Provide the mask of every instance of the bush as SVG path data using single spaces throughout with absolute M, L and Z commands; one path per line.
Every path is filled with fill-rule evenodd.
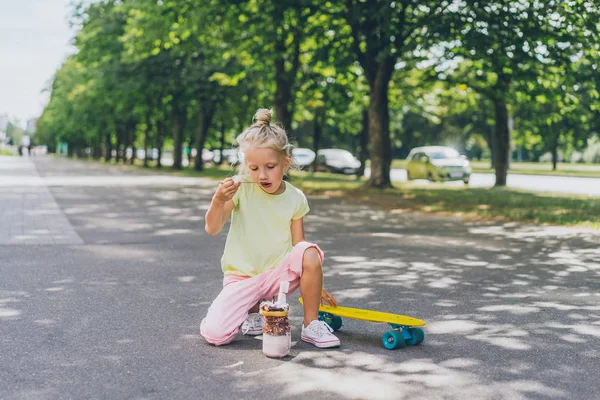
M 571 154 L 570 161 L 570 163 L 583 163 L 584 161 L 583 157 L 583 153 L 575 151 Z
M 544 154 L 539 158 L 540 163 L 541 162 L 551 162 L 552 160 L 552 153 L 550 152 L 548 152 Z M 562 162 L 563 160 L 562 152 L 559 150 L 557 156 L 558 154 L 558 162 Z
M 600 163 L 600 139 L 596 136 L 588 140 L 588 146 L 583 153 L 583 158 L 584 162 L 589 163 Z

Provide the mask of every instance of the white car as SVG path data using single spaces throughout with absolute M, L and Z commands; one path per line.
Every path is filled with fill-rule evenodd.
M 230 165 L 236 165 L 241 160 L 243 156 L 241 152 L 237 149 L 224 149 L 223 152 L 223 161 L 227 162 Z M 221 153 L 219 149 L 212 150 L 214 154 L 212 160 L 213 162 L 217 163 L 221 162 Z
M 294 148 L 292 151 L 292 156 L 297 165 L 304 169 L 308 169 L 315 159 L 316 155 L 314 151 L 310 149 L 306 148 Z
M 339 173 L 351 175 L 356 174 L 361 166 L 361 162 L 348 151 L 341 149 L 324 149 L 317 152 L 317 169 L 320 171 L 324 171 L 334 173 Z

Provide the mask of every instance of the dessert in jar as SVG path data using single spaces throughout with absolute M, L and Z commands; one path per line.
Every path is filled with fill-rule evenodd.
M 281 282 L 277 301 L 261 301 L 259 313 L 266 318 L 263 327 L 263 352 L 266 356 L 274 358 L 282 358 L 289 354 L 291 347 L 291 329 L 288 318 L 289 306 L 286 301 L 286 296 L 289 289 L 289 282 Z

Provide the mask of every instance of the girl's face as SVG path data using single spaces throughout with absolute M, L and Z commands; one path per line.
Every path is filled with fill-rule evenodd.
M 284 173 L 290 168 L 290 159 L 284 156 L 279 152 L 273 149 L 267 148 L 255 148 L 246 150 L 244 154 L 245 160 L 251 176 L 253 180 L 259 184 L 263 191 L 270 194 L 281 194 L 285 189 L 283 182 Z

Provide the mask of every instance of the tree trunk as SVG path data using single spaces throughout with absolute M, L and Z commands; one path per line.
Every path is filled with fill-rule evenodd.
M 137 149 L 135 145 L 136 140 L 137 126 L 137 122 L 133 121 L 132 120 L 128 126 L 128 135 L 130 139 L 130 144 L 132 151 L 131 159 L 130 160 L 130 164 L 133 165 L 135 164 L 136 156 Z
M 144 160 L 143 164 L 144 168 L 148 168 L 149 166 L 148 162 L 149 160 L 148 154 L 149 152 L 150 142 L 150 138 L 152 127 L 152 122 L 150 112 L 146 112 L 146 129 L 144 135 Z
M 494 131 L 490 131 L 489 133 L 488 131 L 488 146 L 489 144 L 491 158 L 490 163 L 490 168 L 493 169 L 495 168 L 494 151 L 495 153 L 494 146 L 494 139 L 495 133 Z
M 185 113 L 180 105 L 176 102 L 173 103 L 172 120 L 172 130 L 174 145 L 173 164 L 172 168 L 176 170 L 181 170 L 182 166 L 183 134 L 185 122 Z
M 359 143 L 360 149 L 359 154 L 359 158 L 361 165 L 357 173 L 357 177 L 361 177 L 364 176 L 364 173 L 367 159 L 369 158 L 368 150 L 369 136 L 369 116 L 368 109 L 363 110 L 363 115 L 362 128 L 360 134 L 360 139 Z
M 158 122 L 157 127 L 156 147 L 158 151 L 156 168 L 162 168 L 162 158 L 164 138 L 165 128 L 165 121 L 164 116 L 161 116 Z
M 552 167 L 553 171 L 557 171 L 558 153 L 558 137 L 555 135 L 552 140 L 552 147 L 551 151 L 552 157 Z
M 201 107 L 199 115 L 199 124 L 197 136 L 196 141 L 196 145 L 197 153 L 194 167 L 196 171 L 203 171 L 203 166 L 202 151 L 204 147 L 208 132 L 210 126 L 214 115 L 215 105 L 213 102 L 210 107 Z
M 366 185 L 370 187 L 381 188 L 391 187 L 390 170 L 392 155 L 391 142 L 389 128 L 389 122 L 388 95 L 389 83 L 393 70 L 393 63 L 389 63 L 384 61 L 378 65 L 374 79 L 369 82 L 370 90 L 370 102 L 368 110 L 369 124 L 369 150 L 371 161 L 371 175 Z
M 219 150 L 220 152 L 220 156 L 218 161 L 216 164 L 220 166 L 223 162 L 224 158 L 223 152 L 225 148 L 226 137 L 226 133 L 225 124 L 223 123 L 221 124 L 220 137 L 220 146 Z
M 300 63 L 300 43 L 304 33 L 299 29 L 304 29 L 304 22 L 305 18 L 301 13 L 297 16 L 298 20 L 297 25 L 300 28 L 294 32 L 281 27 L 281 33 L 277 33 L 275 41 L 275 58 L 274 62 L 275 70 L 275 80 L 276 86 L 274 98 L 276 117 L 283 126 L 287 133 L 290 134 L 294 108 L 295 98 L 293 92 L 296 78 Z M 274 21 L 283 21 L 286 7 L 278 4 L 272 16 Z M 293 43 L 287 43 L 290 33 L 293 37 Z M 286 64 L 290 66 L 286 70 Z
M 108 132 L 105 135 L 105 151 L 104 158 L 105 162 L 110 162 L 112 158 L 112 145 L 111 134 L 112 133 Z
M 94 160 L 99 160 L 101 156 L 102 146 L 102 136 L 99 134 L 95 136 L 94 141 L 94 145 L 93 152 L 92 156 Z
M 495 132 L 492 143 L 493 151 L 493 160 L 496 178 L 495 187 L 506 186 L 507 173 L 509 161 L 510 141 L 510 135 L 508 125 L 508 112 L 506 103 L 503 98 L 494 98 L 495 116 Z
M 121 146 L 122 142 L 123 130 L 119 121 L 117 121 L 116 134 L 116 154 L 115 161 L 117 165 L 121 159 Z
M 276 73 L 276 87 L 274 99 L 274 104 L 276 118 L 282 125 L 288 134 L 291 132 L 291 117 L 289 109 L 289 104 L 291 96 L 291 86 L 284 76 L 280 73 Z
M 312 168 L 313 172 L 317 172 L 318 163 L 317 162 L 317 155 L 320 148 L 320 143 L 322 135 L 322 118 L 325 111 L 321 108 L 315 112 L 314 122 L 313 139 L 313 150 L 315 153 L 315 159 L 313 163 Z

